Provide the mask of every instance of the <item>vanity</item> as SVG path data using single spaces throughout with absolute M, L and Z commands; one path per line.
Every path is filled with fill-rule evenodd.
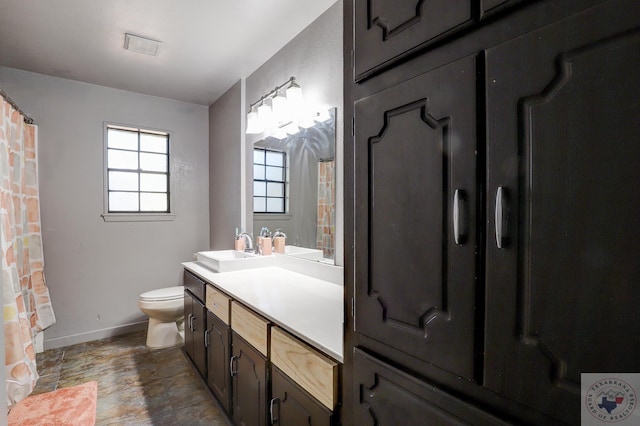
M 183 263 L 185 294 L 185 351 L 224 409 L 235 424 L 268 425 L 272 424 L 289 425 L 307 424 L 310 418 L 314 425 L 336 425 L 341 400 L 340 384 L 343 356 L 343 268 L 289 255 L 235 257 L 228 251 L 198 253 L 196 261 Z

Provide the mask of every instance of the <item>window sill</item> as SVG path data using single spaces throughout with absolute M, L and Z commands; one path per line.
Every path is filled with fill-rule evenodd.
M 124 213 L 110 213 L 106 214 L 101 214 L 102 217 L 105 222 L 157 222 L 174 221 L 175 217 L 175 214 L 167 213 L 144 213 L 140 214 L 132 213 L 134 214 Z
M 291 214 L 266 213 L 254 213 L 254 216 L 253 216 L 255 220 L 268 221 L 282 221 L 291 220 L 292 216 Z

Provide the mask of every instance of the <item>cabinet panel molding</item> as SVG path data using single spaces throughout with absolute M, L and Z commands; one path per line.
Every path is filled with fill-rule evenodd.
M 415 425 L 422 424 L 449 425 L 506 426 L 507 423 L 475 407 L 440 390 L 434 385 L 421 381 L 414 376 L 389 365 L 355 347 L 354 352 L 354 375 L 355 425 L 400 424 Z
M 363 248 L 356 259 L 356 331 L 467 379 L 477 379 L 474 355 L 476 339 L 481 339 L 481 330 L 474 326 L 476 311 L 476 155 L 476 56 L 467 57 L 355 102 L 356 181 L 360 190 L 356 195 L 356 235 Z M 465 239 L 455 238 L 455 229 L 465 229 Z
M 493 197 L 497 186 L 509 187 L 511 194 L 509 232 L 513 239 L 511 246 L 499 250 L 489 239 L 487 247 L 487 279 L 486 386 L 567 423 L 579 423 L 581 372 L 627 372 L 640 370 L 638 339 L 630 340 L 628 336 L 640 334 L 640 324 L 637 320 L 637 304 L 640 299 L 640 270 L 621 266 L 637 263 L 640 235 L 636 222 L 640 214 L 640 203 L 630 202 L 629 194 L 635 194 L 640 183 L 640 152 L 638 123 L 640 90 L 640 35 L 637 2 L 619 1 L 597 7 L 496 47 L 487 51 L 487 79 L 489 158 L 496 166 L 488 171 L 488 197 Z M 520 52 L 527 51 L 527 60 L 514 65 L 512 58 Z M 490 209 L 486 216 L 494 217 Z

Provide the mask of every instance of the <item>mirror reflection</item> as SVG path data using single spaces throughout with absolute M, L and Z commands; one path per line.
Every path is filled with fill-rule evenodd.
M 335 160 L 335 125 L 336 109 L 332 108 L 325 114 L 320 114 L 312 127 L 300 128 L 298 133 L 291 135 L 274 135 L 259 141 L 254 145 L 253 168 L 254 183 L 253 190 L 253 228 L 256 235 L 264 227 L 268 227 L 272 235 L 278 229 L 286 235 L 286 253 L 294 256 L 301 251 L 294 247 L 318 250 L 318 256 L 311 256 L 306 258 L 333 261 L 335 248 L 335 183 L 336 179 Z

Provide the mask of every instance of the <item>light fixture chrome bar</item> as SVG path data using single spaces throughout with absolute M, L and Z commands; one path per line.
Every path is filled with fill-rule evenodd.
M 278 86 L 274 89 L 263 96 L 257 101 L 249 105 L 249 110 L 250 112 L 252 108 L 261 103 L 265 100 L 276 95 L 278 91 L 279 91 L 288 86 L 295 84 L 295 77 L 292 76 L 291 78 L 284 83 Z

